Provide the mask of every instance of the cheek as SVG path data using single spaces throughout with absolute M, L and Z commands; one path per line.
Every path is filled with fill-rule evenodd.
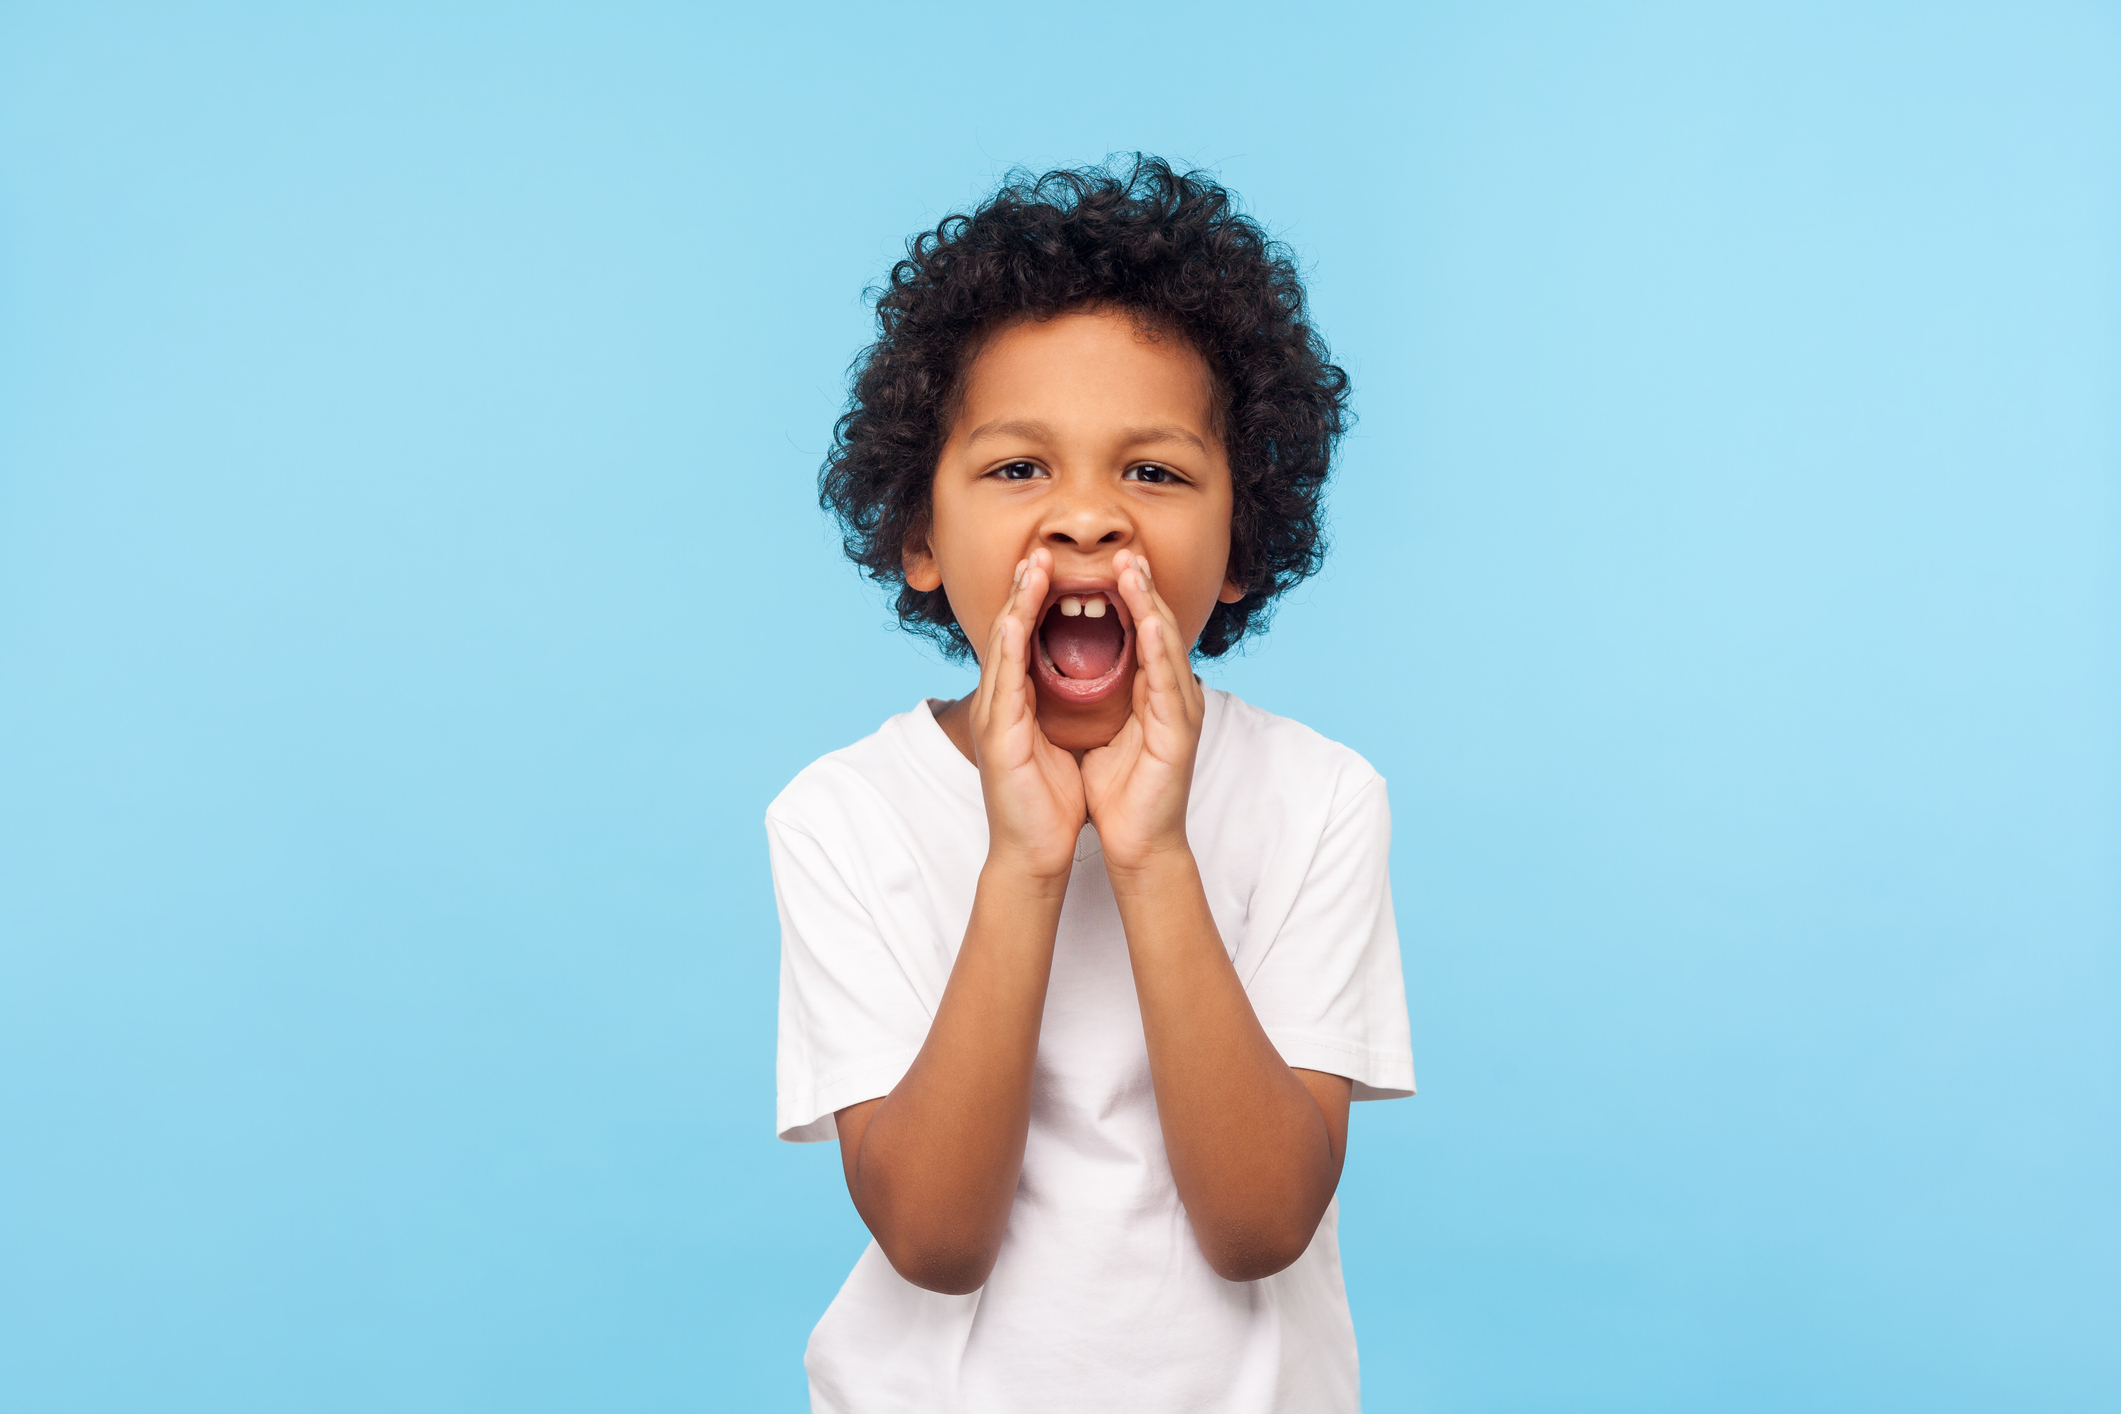
M 1229 538 L 1226 530 L 1222 535 L 1198 534 L 1186 537 L 1183 542 L 1161 546 L 1145 545 L 1143 549 L 1156 573 L 1163 596 L 1183 626 L 1197 630 L 1214 610 L 1227 577 Z
M 954 535 L 939 517 L 934 543 L 945 595 L 962 630 L 977 650 L 984 650 L 986 637 L 1008 599 L 1016 556 L 1008 555 L 1006 546 L 996 546 L 990 538 Z

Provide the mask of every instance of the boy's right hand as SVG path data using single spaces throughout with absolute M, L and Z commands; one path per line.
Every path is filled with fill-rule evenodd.
M 1087 811 L 1081 774 L 1073 755 L 1051 744 L 1038 724 L 1036 689 L 1027 663 L 1039 615 L 1043 611 L 1051 573 L 1051 553 L 1040 547 L 1018 565 L 1010 598 L 991 630 L 970 712 L 975 762 L 980 774 L 990 836 L 988 861 L 1041 882 L 1065 884 Z

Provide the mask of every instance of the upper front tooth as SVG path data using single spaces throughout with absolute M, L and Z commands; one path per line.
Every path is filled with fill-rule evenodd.
M 1107 609 L 1107 601 L 1101 596 L 1084 598 L 1081 602 L 1081 612 L 1086 616 L 1095 618 L 1104 616 Z
M 1082 599 L 1074 596 L 1064 596 L 1059 601 L 1059 609 L 1064 616 L 1081 616 L 1085 611 L 1085 604 Z M 1093 612 L 1092 617 L 1102 613 L 1102 602 L 1098 601 L 1098 606 Z

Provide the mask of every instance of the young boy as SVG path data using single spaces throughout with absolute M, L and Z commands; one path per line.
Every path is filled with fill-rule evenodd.
M 789 1141 L 839 1139 L 848 1192 L 875 1238 L 815 1330 L 806 1356 L 814 1409 L 833 1414 L 1357 1410 L 1357 1354 L 1339 1266 L 1334 1203 L 1351 1100 L 1412 1094 L 1411 1053 L 1387 871 L 1389 820 L 1383 780 L 1354 752 L 1197 682 L 1190 655 L 1221 655 L 1320 560 L 1319 496 L 1346 416 L 1346 380 L 1306 322 L 1297 270 L 1217 184 L 1142 158 L 1127 173 L 1087 168 L 1016 184 L 915 240 L 878 301 L 880 338 L 864 355 L 822 484 L 854 560 L 897 589 L 901 621 L 980 663 L 971 696 L 924 703 L 804 770 L 768 809 L 767 824 L 783 931 L 777 1129 Z

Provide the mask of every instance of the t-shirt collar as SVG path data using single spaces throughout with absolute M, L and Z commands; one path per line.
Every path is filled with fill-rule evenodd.
M 913 749 L 925 767 L 957 793 L 984 810 L 977 767 L 965 757 L 936 720 L 935 713 L 950 704 L 945 699 L 925 698 L 908 715 L 908 736 Z
M 984 808 L 976 765 L 968 761 L 936 720 L 935 713 L 951 704 L 945 699 L 924 698 L 908 715 L 908 736 L 913 750 L 929 771 L 970 802 Z M 1204 721 L 1196 768 L 1207 761 L 1212 743 L 1218 738 L 1225 707 L 1225 693 L 1204 687 Z

